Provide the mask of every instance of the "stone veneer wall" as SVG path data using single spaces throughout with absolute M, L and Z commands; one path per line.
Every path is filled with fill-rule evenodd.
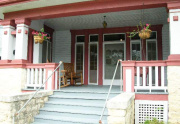
M 0 69 L 0 95 L 4 94 L 8 94 L 21 93 L 21 89 L 25 87 L 26 79 L 26 69 L 20 68 L 6 68 L 4 69 Z
M 134 104 L 135 98 L 135 94 L 133 93 L 123 93 L 113 98 L 107 102 L 108 114 L 109 115 L 108 118 L 108 124 L 134 124 L 135 115 L 134 111 L 135 112 Z
M 13 114 L 17 112 L 25 103 L 33 94 L 33 92 L 29 93 L 23 93 L 15 95 L 12 95 L 0 96 L 0 124 L 12 124 L 13 120 Z M 34 121 L 34 116 L 38 114 L 41 107 L 43 107 L 45 102 L 48 101 L 48 96 L 53 94 L 53 91 L 41 91 L 36 94 L 35 98 L 32 99 L 28 105 L 24 108 L 20 114 L 15 117 L 15 124 L 29 124 Z
M 169 96 L 168 94 L 169 104 L 169 120 L 170 124 L 176 124 L 180 123 L 180 105 L 179 107 L 180 101 L 180 66 L 168 66 L 168 88 Z

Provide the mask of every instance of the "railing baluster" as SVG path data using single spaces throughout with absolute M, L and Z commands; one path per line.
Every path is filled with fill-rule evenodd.
M 151 93 L 152 83 L 152 66 L 149 66 L 149 85 L 150 91 Z
M 161 66 L 161 87 L 164 87 L 164 66 Z
M 144 65 L 143 70 L 143 87 L 147 86 L 146 85 L 146 67 Z
M 58 78 L 58 71 L 55 71 L 55 90 L 57 90 L 57 86 Z
M 38 70 L 39 69 L 35 68 L 35 88 L 38 87 Z
M 43 77 L 41 76 L 43 76 L 42 72 L 42 68 L 40 68 L 39 71 L 39 84 L 40 86 L 43 82 Z
M 31 68 L 31 84 L 33 87 L 34 83 L 34 68 Z
M 27 72 L 27 84 L 26 89 L 28 85 L 29 86 L 31 80 L 30 79 L 30 75 L 31 77 L 30 73 L 30 69 L 28 67 Z
M 137 87 L 141 86 L 140 85 L 140 67 L 137 67 L 137 73 L 136 71 L 137 77 Z
M 44 70 L 43 75 L 43 83 L 46 79 L 46 69 L 42 69 Z M 43 87 L 45 87 L 44 85 Z
M 155 86 L 158 87 L 158 66 L 155 66 Z

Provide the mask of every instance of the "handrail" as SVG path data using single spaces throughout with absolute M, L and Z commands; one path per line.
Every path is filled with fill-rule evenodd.
M 61 61 L 60 60 L 59 64 L 49 77 L 47 78 L 41 86 L 42 87 L 39 87 L 36 91 L 32 96 L 33 97 L 30 97 L 26 103 L 20 108 L 18 112 L 16 112 L 13 116 L 13 124 L 14 124 L 15 118 L 22 110 L 31 100 L 43 86 L 44 85 L 46 84 L 49 79 L 50 77 L 51 79 L 51 77 L 56 70 L 60 67 L 63 62 Z
M 112 84 L 113 84 L 116 73 L 118 66 L 119 62 L 123 62 L 122 61 L 120 58 L 117 62 L 117 63 L 114 73 L 111 83 L 108 93 L 104 106 L 100 117 L 99 124 L 103 124 L 102 121 L 102 120 L 106 106 L 110 93 L 112 88 Z M 122 66 L 119 68 L 121 69 L 120 72 L 122 72 Z M 120 79 L 122 80 L 122 75 L 121 73 Z

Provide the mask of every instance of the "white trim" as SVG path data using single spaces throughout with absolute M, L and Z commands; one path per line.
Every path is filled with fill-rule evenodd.
M 99 65 L 99 42 L 98 44 L 99 40 L 99 35 L 97 34 L 91 34 L 89 35 L 89 39 L 88 52 L 88 86 L 89 84 L 92 85 L 98 85 L 98 81 L 99 77 L 98 78 L 99 72 L 99 67 L 98 69 Z M 90 45 L 92 44 L 96 44 L 97 46 L 97 83 L 91 83 L 90 80 Z M 90 36 L 94 36 L 92 35 L 97 35 L 98 37 L 98 41 L 94 42 L 90 42 Z

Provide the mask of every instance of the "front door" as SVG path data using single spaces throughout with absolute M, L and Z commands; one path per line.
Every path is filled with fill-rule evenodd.
M 125 42 L 106 42 L 105 41 L 103 50 L 104 58 L 103 56 L 104 60 L 103 62 L 104 64 L 104 74 L 103 74 L 104 76 L 103 85 L 110 85 L 110 84 L 112 80 L 113 76 L 117 63 L 118 60 L 120 59 L 125 60 Z M 121 84 L 122 86 L 122 80 L 120 80 L 120 64 L 119 64 L 115 78 L 113 85 L 119 85 Z

